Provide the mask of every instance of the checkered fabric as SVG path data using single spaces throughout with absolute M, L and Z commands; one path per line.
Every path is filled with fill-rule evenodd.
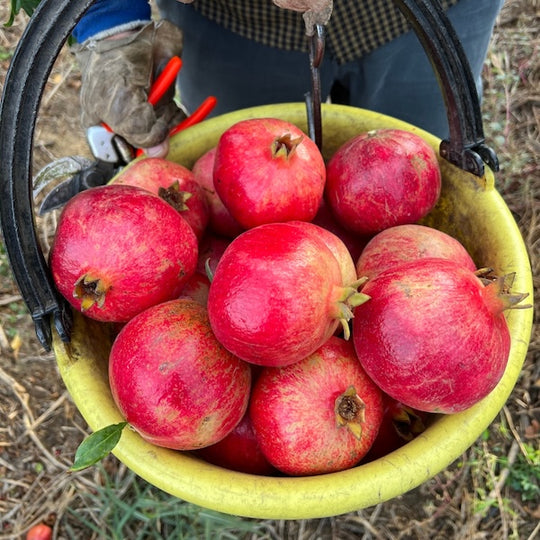
M 408 22 L 391 0 L 335 0 L 332 16 L 326 28 L 325 48 L 331 53 L 339 64 L 345 63 L 361 57 L 402 34 L 410 29 Z M 307 42 L 305 28 L 301 13 L 276 7 L 271 0 L 197 0 L 191 5 L 207 18 L 244 37 L 267 45 L 287 50 L 307 51 Z M 444 9 L 458 3 L 459 0 L 440 0 Z

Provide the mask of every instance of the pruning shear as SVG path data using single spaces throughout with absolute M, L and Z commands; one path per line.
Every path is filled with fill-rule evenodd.
M 135 149 L 105 123 L 88 128 L 86 135 L 94 160 L 79 156 L 72 156 L 61 158 L 45 166 L 35 177 L 33 183 L 33 193 L 34 199 L 51 181 L 65 178 L 49 191 L 42 200 L 38 210 L 38 215 L 43 215 L 62 206 L 71 198 L 81 191 L 107 183 L 122 168 L 135 158 L 144 154 L 143 149 Z M 153 83 L 150 89 L 148 100 L 152 105 L 156 105 L 174 81 L 182 65 L 182 60 L 176 56 L 171 58 L 163 70 Z M 215 106 L 218 100 L 213 96 L 208 96 L 193 113 L 182 121 L 169 132 L 169 137 L 203 120 Z

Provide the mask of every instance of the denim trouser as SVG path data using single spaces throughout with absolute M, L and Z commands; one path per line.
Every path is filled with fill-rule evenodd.
M 311 87 L 308 56 L 304 53 L 287 51 L 262 45 L 235 34 L 204 18 L 191 7 L 175 0 L 157 0 L 163 17 L 173 21 L 184 31 L 183 67 L 179 77 L 179 88 L 182 102 L 190 112 L 199 105 L 206 96 L 215 95 L 219 101 L 213 115 L 253 106 L 287 102 L 304 102 L 305 94 Z M 327 53 L 321 67 L 321 83 L 323 100 L 327 99 L 333 87 L 332 100 L 390 115 L 420 127 L 442 138 L 448 136 L 448 123 L 442 96 L 432 67 L 415 33 L 410 31 L 358 60 L 339 65 Z M 478 90 L 481 96 L 481 75 L 495 20 L 505 0 L 462 0 L 447 12 L 465 50 Z

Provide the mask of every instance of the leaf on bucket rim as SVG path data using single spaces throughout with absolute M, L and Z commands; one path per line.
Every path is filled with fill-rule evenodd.
M 76 451 L 73 465 L 70 467 L 70 471 L 79 471 L 95 464 L 108 455 L 114 448 L 120 439 L 122 431 L 128 423 L 124 421 L 119 423 L 107 426 L 96 431 L 82 441 Z

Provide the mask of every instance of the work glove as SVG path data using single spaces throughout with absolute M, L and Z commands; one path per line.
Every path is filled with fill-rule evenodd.
M 72 48 L 80 66 L 82 82 L 80 97 L 82 112 L 82 124 L 84 128 L 104 123 L 133 146 L 145 149 L 158 146 L 166 140 L 170 129 L 178 124 L 186 115 L 174 102 L 174 83 L 155 107 L 148 103 L 149 90 L 153 80 L 173 56 L 180 56 L 182 52 L 182 34 L 179 28 L 168 21 L 163 20 L 158 22 L 151 22 L 137 30 L 98 40 L 90 39 Z
M 318 24 L 323 25 L 327 24 L 331 16 L 333 9 L 333 0 L 273 0 L 278 7 L 295 11 L 302 13 L 306 28 L 306 32 L 308 36 L 313 35 L 315 26 Z

